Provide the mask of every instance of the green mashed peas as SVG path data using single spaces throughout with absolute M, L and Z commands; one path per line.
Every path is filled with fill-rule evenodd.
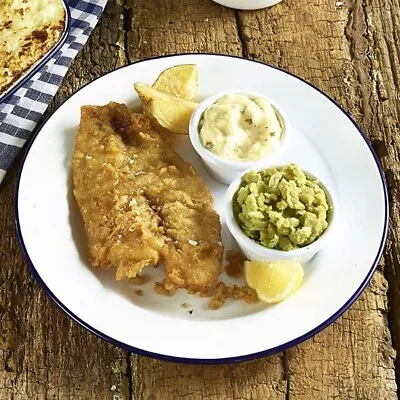
M 233 211 L 239 225 L 247 236 L 267 248 L 286 251 L 292 250 L 306 246 L 317 240 L 327 228 L 331 207 L 327 200 L 327 196 L 323 188 L 319 185 L 317 180 L 307 175 L 295 164 L 291 164 L 280 169 L 270 168 L 258 172 L 251 171 L 244 175 L 240 186 L 233 199 Z

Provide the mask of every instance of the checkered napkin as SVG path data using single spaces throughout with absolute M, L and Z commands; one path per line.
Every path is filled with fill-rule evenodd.
M 67 0 L 71 15 L 71 27 L 66 41 L 58 52 L 25 84 L 4 102 L 0 103 L 0 183 L 20 150 L 28 139 L 57 91 L 70 65 L 79 51 L 83 47 L 96 24 L 108 0 Z

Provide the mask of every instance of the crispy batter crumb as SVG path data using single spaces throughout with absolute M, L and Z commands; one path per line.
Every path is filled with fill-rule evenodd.
M 258 296 L 255 290 L 247 286 L 241 287 L 234 285 L 232 297 L 234 299 L 240 299 L 244 300 L 247 304 L 253 304 L 258 302 Z
M 229 250 L 226 255 L 227 265 L 225 266 L 225 270 L 228 276 L 235 278 L 240 278 L 243 274 L 243 269 L 244 263 L 246 259 L 242 253 L 238 251 Z
M 190 305 L 187 303 L 182 303 L 181 306 L 182 308 L 187 309 L 188 309 Z
M 143 296 L 143 290 L 139 289 L 138 289 L 134 291 L 135 294 L 139 296 Z
M 139 275 L 136 276 L 131 278 L 130 277 L 130 282 L 134 283 L 132 284 L 140 285 L 144 284 L 145 281 L 143 277 Z
M 158 294 L 166 296 L 170 296 L 171 294 L 171 292 L 166 289 L 162 283 L 156 282 L 154 286 L 154 289 Z
M 256 292 L 248 286 L 240 287 L 235 284 L 233 288 L 225 285 L 222 281 L 217 284 L 216 290 L 214 296 L 210 302 L 208 306 L 211 309 L 216 310 L 222 307 L 227 299 L 230 298 L 236 300 L 243 299 L 246 303 L 251 304 L 258 302 L 258 297 Z
M 216 310 L 222 307 L 226 300 L 229 296 L 229 289 L 223 282 L 219 282 L 216 287 L 216 290 L 214 296 L 210 302 L 208 306 L 211 309 Z

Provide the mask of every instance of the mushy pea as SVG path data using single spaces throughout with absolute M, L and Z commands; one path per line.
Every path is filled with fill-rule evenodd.
M 247 161 L 258 160 L 274 151 L 280 144 L 282 133 L 282 127 L 276 112 L 271 104 L 263 98 L 237 94 L 232 94 L 223 96 L 205 110 L 199 124 L 199 134 L 202 144 L 213 153 L 224 159 L 235 161 Z
M 303 247 L 312 243 L 319 238 L 327 228 L 331 206 L 328 202 L 326 193 L 316 180 L 308 176 L 295 164 L 290 164 L 278 170 L 274 168 L 258 171 L 250 171 L 243 177 L 241 185 L 233 200 L 233 211 L 239 225 L 247 236 L 267 248 L 288 251 Z

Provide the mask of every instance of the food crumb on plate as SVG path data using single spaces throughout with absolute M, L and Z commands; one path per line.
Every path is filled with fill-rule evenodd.
M 131 278 L 130 277 L 130 282 L 136 285 L 140 285 L 144 284 L 144 280 L 145 281 L 143 277 L 139 275 L 136 276 Z
M 242 299 L 248 304 L 253 304 L 258 302 L 258 297 L 256 291 L 247 286 L 241 287 L 235 285 L 232 287 L 227 286 L 222 281 L 217 284 L 216 290 L 214 296 L 210 302 L 208 306 L 211 309 L 216 310 L 222 307 L 227 299 L 230 298 L 237 300 Z
M 144 292 L 143 294 L 143 290 L 139 289 L 136 289 L 134 292 L 135 294 L 139 296 L 143 296 Z
M 240 278 L 243 274 L 243 269 L 244 263 L 246 259 L 242 253 L 238 251 L 229 250 L 226 255 L 227 265 L 225 266 L 225 270 L 228 276 L 235 278 Z
M 225 302 L 225 301 L 229 296 L 228 292 L 228 288 L 226 286 L 223 282 L 219 282 L 217 285 L 216 290 L 214 296 L 210 302 L 208 306 L 211 309 L 216 310 L 222 307 L 222 306 Z
M 187 314 L 188 313 L 191 315 L 192 314 L 194 310 L 191 307 L 190 309 L 191 305 L 187 303 L 182 303 L 181 306 L 183 309 L 187 310 Z
M 156 282 L 154 286 L 154 288 L 155 292 L 161 295 L 166 296 L 170 296 L 171 294 L 171 292 L 166 289 L 162 283 Z
M 247 304 L 253 304 L 257 302 L 258 302 L 258 296 L 255 290 L 247 286 L 241 287 L 239 287 L 235 285 L 233 288 L 232 295 L 231 297 L 236 300 L 240 299 L 244 300 Z

